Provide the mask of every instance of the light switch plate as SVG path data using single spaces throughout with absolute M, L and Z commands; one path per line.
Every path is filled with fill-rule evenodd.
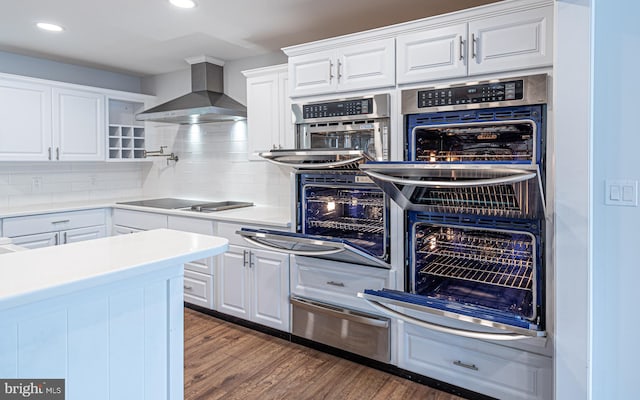
M 629 206 L 638 207 L 638 181 L 634 180 L 605 180 L 605 205 L 622 206 Z

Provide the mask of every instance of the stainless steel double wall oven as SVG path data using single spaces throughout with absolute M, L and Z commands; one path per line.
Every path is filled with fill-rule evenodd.
M 312 264 L 314 260 L 329 260 L 332 266 L 359 265 L 377 269 L 390 269 L 388 197 L 358 167 L 363 161 L 388 161 L 390 106 L 388 93 L 379 95 L 293 105 L 293 111 L 296 121 L 296 149 L 272 150 L 260 153 L 262 157 L 277 164 L 295 168 L 295 232 L 248 229 L 238 231 L 246 240 L 257 246 L 291 254 L 297 258 L 302 257 Z M 335 302 L 329 303 L 299 296 L 292 286 L 291 304 L 293 308 L 292 334 L 386 362 L 390 359 L 389 319 L 346 308 Z M 328 280 L 327 285 L 344 286 L 344 283 Z
M 468 337 L 498 340 L 511 340 L 545 335 L 545 172 L 547 75 L 530 76 L 442 87 L 406 90 L 402 91 L 402 109 L 405 126 L 405 162 L 370 162 L 359 167 L 405 210 L 405 290 L 367 290 L 359 295 L 386 314 L 432 329 Z M 428 314 L 472 323 L 437 323 L 418 316 Z

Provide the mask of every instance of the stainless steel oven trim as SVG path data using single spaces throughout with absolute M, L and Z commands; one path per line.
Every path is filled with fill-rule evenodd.
M 524 123 L 530 124 L 533 128 L 533 150 L 532 148 L 533 156 L 530 163 L 532 165 L 537 165 L 536 156 L 538 148 L 537 140 L 538 136 L 538 131 L 536 122 L 530 119 L 512 119 L 514 120 L 497 121 L 475 122 L 453 124 L 427 125 L 422 125 L 414 127 L 411 133 L 410 140 L 410 145 L 413 150 L 413 162 L 416 158 L 415 152 L 416 147 L 415 130 L 421 128 L 453 128 L 469 126 L 503 125 L 521 124 Z
M 518 340 L 534 337 L 546 337 L 546 331 L 529 330 L 495 322 L 430 308 L 409 303 L 380 297 L 363 293 L 358 293 L 357 296 L 363 299 L 374 308 L 379 311 L 396 318 L 428 329 L 470 338 L 501 341 Z M 402 307 L 429 314 L 446 317 L 504 331 L 506 333 L 496 333 L 470 330 L 455 328 L 422 320 L 400 312 L 391 308 L 385 304 Z
M 276 151 L 260 152 L 258 155 L 274 164 L 281 165 L 297 169 L 315 169 L 340 168 L 360 163 L 361 161 L 373 159 L 368 154 L 361 150 L 278 150 Z M 313 157 L 317 159 L 322 157 L 326 158 L 327 162 L 309 163 L 300 163 L 279 161 L 278 159 L 283 157 L 292 158 L 296 158 L 300 160 L 308 160 Z M 347 159 L 336 161 L 333 160 L 340 157 L 348 157 Z
M 390 117 L 390 95 L 387 93 L 384 93 L 371 96 L 362 96 L 346 98 L 341 98 L 319 101 L 310 102 L 302 104 L 292 104 L 292 109 L 295 124 L 312 123 L 319 123 L 333 121 L 343 121 L 358 120 L 380 118 L 386 118 Z M 304 119 L 303 114 L 303 106 L 305 105 L 320 104 L 328 102 L 366 99 L 370 97 L 373 101 L 373 111 L 367 114 L 347 116 L 328 117 L 318 118 L 312 118 Z
M 489 108 L 513 106 L 533 104 L 543 104 L 548 102 L 548 78 L 547 74 L 540 74 L 528 76 L 498 79 L 474 81 L 457 84 L 437 85 L 415 89 L 409 89 L 401 91 L 402 114 L 406 115 L 427 112 L 434 112 L 472 109 Z M 417 96 L 419 91 L 426 90 L 441 89 L 457 87 L 463 87 L 471 85 L 513 81 L 523 79 L 524 91 L 524 98 L 520 100 L 501 101 L 455 105 L 438 106 L 418 108 L 418 101 Z
M 360 264 L 386 269 L 391 269 L 391 265 L 384 261 L 370 254 L 368 254 L 343 242 L 324 241 L 313 238 L 280 234 L 275 231 L 267 233 L 261 232 L 253 232 L 241 230 L 235 232 L 248 242 L 258 247 L 294 255 L 313 257 L 346 253 L 352 254 L 364 261 Z M 263 243 L 260 239 L 278 240 L 318 247 L 318 251 L 306 251 L 294 250 L 267 243 Z
M 443 164 L 427 164 L 419 162 L 377 162 L 360 165 L 360 170 L 372 178 L 381 189 L 388 195 L 402 208 L 406 210 L 412 209 L 420 210 L 425 208 L 421 206 L 412 204 L 409 199 L 414 187 L 439 187 L 458 188 L 522 183 L 535 178 L 537 182 L 532 184 L 538 192 L 539 202 L 534 210 L 546 216 L 546 207 L 544 194 L 538 166 L 523 165 L 516 168 L 489 165 Z M 462 181 L 424 181 L 404 178 L 400 178 L 394 175 L 403 174 L 407 176 L 427 176 L 429 174 L 442 176 L 446 175 L 462 177 L 466 175 L 483 175 L 482 178 Z

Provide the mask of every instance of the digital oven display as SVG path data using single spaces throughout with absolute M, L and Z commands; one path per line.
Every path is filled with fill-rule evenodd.
M 514 81 L 482 84 L 458 87 L 418 91 L 417 102 L 418 100 L 418 108 L 452 105 L 458 105 L 501 101 L 520 100 L 524 98 L 523 80 L 516 80 Z
M 366 115 L 367 114 L 373 113 L 373 99 L 367 99 L 349 100 L 334 102 L 320 103 L 303 105 L 303 118 L 307 119 L 310 118 L 338 117 L 343 116 Z

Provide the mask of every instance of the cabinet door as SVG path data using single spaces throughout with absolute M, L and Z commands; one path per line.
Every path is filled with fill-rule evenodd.
M 60 232 L 48 232 L 46 233 L 41 233 L 37 234 L 20 236 L 16 237 L 12 237 L 13 244 L 31 249 L 53 246 L 60 244 Z
M 266 151 L 278 147 L 279 143 L 279 131 L 278 74 L 271 73 L 264 76 L 254 77 L 247 79 L 247 113 L 248 135 L 248 158 L 251 160 L 263 160 L 256 153 L 262 151 Z
M 399 36 L 396 41 L 397 51 L 397 84 L 408 83 L 466 76 L 467 72 L 466 60 L 467 36 L 467 23 Z
M 502 399 L 518 399 L 539 400 L 552 399 L 553 378 L 551 358 L 503 346 L 426 330 L 417 326 L 398 321 L 398 367 L 491 396 Z
M 395 85 L 395 40 L 391 38 L 345 47 L 338 50 L 339 55 L 337 63 L 337 68 L 338 90 L 343 91 L 377 88 Z
M 333 51 L 325 51 L 291 57 L 289 59 L 290 93 L 291 96 L 299 96 L 334 92 L 337 86 L 336 67 L 336 53 Z
M 53 89 L 53 132 L 56 143 L 55 158 L 66 161 L 99 161 L 105 159 L 105 134 L 106 128 L 104 115 L 105 113 L 104 96 L 98 93 L 64 89 Z
M 228 251 L 221 255 L 218 264 L 216 279 L 217 304 L 216 307 L 218 311 L 248 320 L 250 319 L 250 271 L 248 266 L 248 262 L 250 254 L 249 250 L 240 246 L 230 245 Z
M 74 229 L 61 232 L 62 237 L 61 244 L 71 243 L 101 238 L 106 236 L 106 229 L 104 225 L 99 225 L 101 226 L 96 226 Z
M 470 48 L 470 58 L 468 70 L 470 75 L 476 74 L 546 66 L 552 64 L 552 47 L 553 7 L 548 7 L 508 14 L 474 21 L 469 23 Z
M 278 130 L 279 136 L 279 145 L 285 149 L 291 149 L 295 147 L 295 139 L 294 124 L 291 104 L 292 104 L 289 94 L 289 75 L 286 71 L 278 74 L 278 81 L 279 87 L 278 96 L 279 108 L 278 112 L 280 117 Z
M 0 161 L 41 161 L 49 159 L 49 151 L 52 146 L 51 121 L 51 89 L 45 85 L 9 80 L 0 79 L 0 135 Z
M 251 250 L 250 267 L 252 271 L 252 320 L 257 323 L 277 329 L 288 332 L 290 328 L 289 284 L 289 255 L 281 253 L 263 250 Z

